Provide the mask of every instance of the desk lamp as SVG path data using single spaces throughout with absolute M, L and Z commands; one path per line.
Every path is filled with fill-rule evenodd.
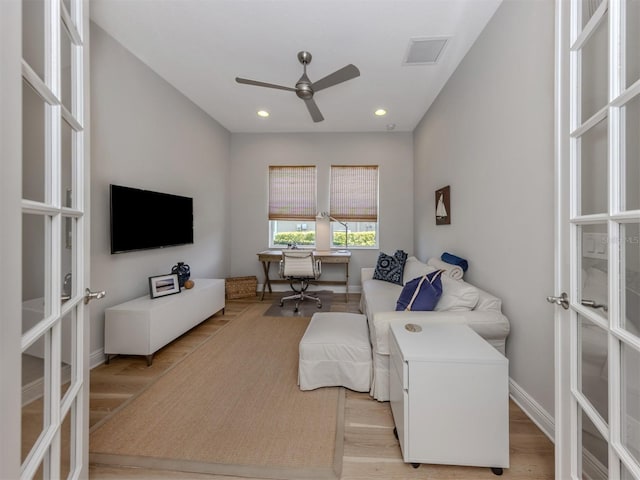
M 344 250 L 339 250 L 339 252 L 348 252 L 348 223 L 344 222 L 341 221 L 333 217 L 327 212 L 320 212 L 318 216 L 323 218 L 327 218 L 331 221 L 334 221 L 340 224 L 345 227 L 345 246 Z

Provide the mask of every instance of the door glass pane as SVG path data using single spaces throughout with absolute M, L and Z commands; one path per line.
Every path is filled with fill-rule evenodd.
M 620 256 L 621 260 L 621 318 L 622 328 L 640 337 L 640 223 L 621 224 L 620 234 L 622 239 Z
M 581 286 L 580 297 L 581 303 L 603 317 L 608 317 L 608 243 L 607 226 L 602 224 L 580 226 L 579 230 L 581 237 L 581 253 L 582 251 L 580 270 Z
M 61 100 L 63 105 L 69 112 L 74 113 L 72 109 L 72 43 L 68 32 L 63 22 L 60 22 L 60 26 L 61 70 Z
M 583 28 L 588 22 L 591 18 L 603 0 L 582 0 L 582 20 L 581 24 Z
M 73 424 L 72 419 L 75 409 L 75 401 L 73 405 L 68 411 L 63 420 L 61 427 L 61 458 L 60 467 L 61 473 L 60 478 L 65 479 L 69 477 L 70 467 L 73 463 L 72 456 L 72 450 L 69 446 L 74 444 L 70 441 L 73 434 Z
M 580 359 L 578 363 L 579 367 L 581 391 L 606 422 L 608 420 L 608 355 L 607 332 L 594 323 L 578 314 L 578 327 Z
M 48 425 L 44 413 L 44 406 L 49 397 L 44 387 L 47 374 L 47 367 L 45 359 L 49 349 L 50 336 L 48 331 L 22 354 L 22 391 L 21 444 L 21 462 L 25 460 L 43 431 Z
M 75 308 L 61 319 L 61 324 L 61 396 L 63 399 L 71 384 L 76 380 L 75 375 L 76 357 L 74 341 L 74 333 L 76 325 L 76 321 Z
M 608 156 L 608 143 L 607 139 L 608 127 L 608 119 L 604 119 L 586 132 L 580 139 L 580 155 L 581 161 L 580 166 L 581 192 L 581 214 L 586 215 L 600 213 L 608 212 L 608 204 L 607 200 L 608 190 L 607 186 L 608 176 L 607 160 Z
M 23 198 L 41 202 L 45 202 L 45 150 L 44 146 L 45 138 L 45 103 L 37 93 L 27 83 L 23 81 L 23 127 L 22 131 L 23 141 L 22 145 L 23 151 Z
M 634 477 L 634 476 L 625 466 L 621 461 L 620 463 L 621 480 L 637 480 L 638 477 Z
M 623 109 L 623 113 L 625 133 L 625 142 L 623 152 L 624 175 L 626 176 L 626 183 L 625 187 L 626 193 L 624 200 L 625 210 L 633 210 L 640 209 L 640 135 L 637 134 L 640 129 L 640 94 L 625 105 Z M 640 47 L 636 50 L 640 51 Z
M 640 50 L 637 45 L 640 45 L 640 0 L 627 0 L 626 5 L 626 85 L 629 86 L 640 78 Z
M 61 204 L 65 207 L 72 208 L 72 197 L 71 193 L 73 176 L 73 131 L 71 127 L 64 119 L 61 123 L 61 196 L 62 194 Z
M 63 216 L 62 220 L 61 239 L 61 282 L 62 286 L 61 297 L 61 302 L 63 303 L 70 299 L 74 293 L 73 270 L 73 262 L 75 239 L 74 240 L 75 226 L 75 219 L 71 217 L 67 217 Z
M 44 0 L 22 0 L 22 57 L 37 74 L 44 80 L 45 50 L 45 42 L 44 38 L 45 26 L 44 22 L 45 14 L 45 4 Z
M 640 353 L 627 345 L 623 344 L 621 348 L 621 356 L 622 366 L 621 370 L 622 388 L 621 428 L 622 436 L 622 443 L 629 453 L 634 457 L 637 462 L 640 462 Z
M 608 104 L 608 70 L 606 67 L 608 63 L 608 37 L 609 33 L 608 22 L 608 15 L 605 15 L 595 31 L 581 50 L 581 122 L 585 121 Z
M 40 215 L 23 214 L 22 219 L 22 244 L 22 285 L 23 299 L 22 312 L 23 334 L 45 317 L 44 286 L 45 260 L 45 217 Z
M 608 446 L 607 442 L 602 436 L 587 415 L 583 412 L 581 408 L 578 408 L 579 416 L 579 431 L 578 458 L 580 462 L 580 475 L 582 479 L 608 478 L 607 474 L 608 468 Z

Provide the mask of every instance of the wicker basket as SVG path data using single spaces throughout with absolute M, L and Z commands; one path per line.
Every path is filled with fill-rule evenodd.
M 235 299 L 255 296 L 257 288 L 257 276 L 247 276 L 245 277 L 237 277 L 227 278 L 225 282 L 226 299 Z

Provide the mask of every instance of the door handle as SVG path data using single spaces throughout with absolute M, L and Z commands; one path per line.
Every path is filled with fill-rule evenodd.
M 545 299 L 550 303 L 556 304 L 561 306 L 565 309 L 569 309 L 569 299 L 565 291 L 559 296 L 549 296 Z
M 93 292 L 88 288 L 85 289 L 84 303 L 85 305 L 87 304 L 92 300 L 96 299 L 100 299 L 106 296 L 106 292 L 105 291 Z
M 597 303 L 593 300 L 583 299 L 581 302 L 582 305 L 585 306 L 592 308 L 597 309 L 601 308 L 604 312 L 608 312 L 608 306 L 603 304 L 599 304 Z

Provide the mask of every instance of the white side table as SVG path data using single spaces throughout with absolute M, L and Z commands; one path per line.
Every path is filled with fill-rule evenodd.
M 491 467 L 496 475 L 502 475 L 502 468 L 509 468 L 508 360 L 466 325 L 416 323 L 422 331 L 413 332 L 406 329 L 404 324 L 393 324 L 390 329 L 390 402 L 404 461 L 412 464 L 416 468 L 422 463 Z

